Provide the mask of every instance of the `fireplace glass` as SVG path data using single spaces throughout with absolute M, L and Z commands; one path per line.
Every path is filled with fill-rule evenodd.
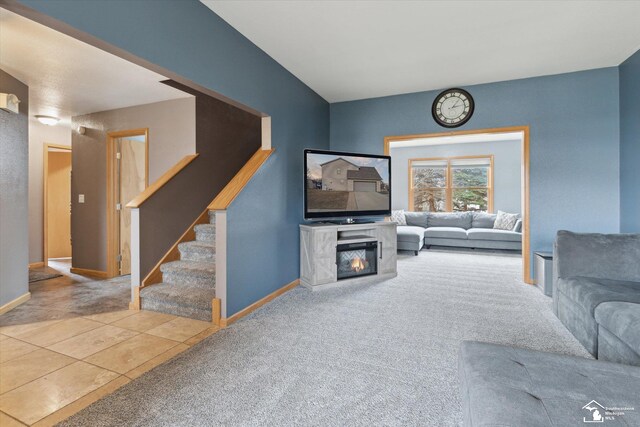
M 337 279 L 340 280 L 351 278 L 377 274 L 377 241 L 347 244 L 339 244 L 337 247 Z

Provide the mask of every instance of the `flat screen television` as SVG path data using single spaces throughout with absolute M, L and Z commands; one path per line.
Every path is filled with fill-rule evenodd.
M 390 215 L 391 209 L 391 165 L 390 156 L 351 153 L 306 149 L 304 153 L 305 180 L 304 185 L 304 219 L 331 219 L 384 216 Z

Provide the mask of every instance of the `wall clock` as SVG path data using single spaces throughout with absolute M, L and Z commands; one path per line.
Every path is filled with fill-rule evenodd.
M 432 115 L 435 121 L 440 125 L 444 127 L 451 128 L 459 127 L 468 121 L 471 117 L 474 111 L 474 100 L 468 92 L 462 89 L 456 88 L 452 88 L 444 91 L 439 94 L 434 101 L 432 107 Z

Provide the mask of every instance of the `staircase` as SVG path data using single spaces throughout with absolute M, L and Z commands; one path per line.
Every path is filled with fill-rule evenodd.
M 140 293 L 140 305 L 142 309 L 155 311 L 212 322 L 213 307 L 212 303 L 215 296 L 215 219 L 214 212 L 209 211 L 209 224 L 200 224 L 195 226 L 196 240 L 183 242 L 178 245 L 180 259 L 162 264 L 160 268 L 162 275 L 162 282 L 141 288 Z

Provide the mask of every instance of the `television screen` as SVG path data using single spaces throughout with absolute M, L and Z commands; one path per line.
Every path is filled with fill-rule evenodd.
M 389 215 L 391 206 L 390 157 L 386 156 L 348 153 L 314 150 L 305 150 L 305 218 L 311 219 L 316 218 L 370 216 Z

